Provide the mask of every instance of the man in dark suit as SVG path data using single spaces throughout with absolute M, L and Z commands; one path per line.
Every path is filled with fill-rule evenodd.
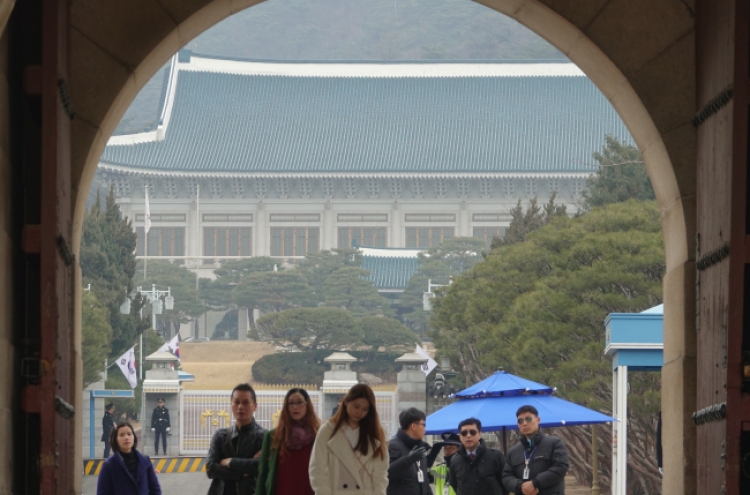
M 155 455 L 158 455 L 159 447 L 159 438 L 162 437 L 162 443 L 164 455 L 166 455 L 167 438 L 166 437 L 171 428 L 171 424 L 170 420 L 169 411 L 164 405 L 164 398 L 158 398 L 157 407 L 153 410 L 151 422 L 151 428 L 152 432 L 155 432 Z
M 107 459 L 110 455 L 110 451 L 111 447 L 110 442 L 110 437 L 111 431 L 115 424 L 113 414 L 114 407 L 112 403 L 108 403 L 105 407 L 105 411 L 104 415 L 102 419 L 102 432 L 101 441 L 104 442 L 104 452 L 103 457 Z

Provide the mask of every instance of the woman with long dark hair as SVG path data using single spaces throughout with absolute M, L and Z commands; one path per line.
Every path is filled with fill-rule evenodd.
M 117 424 L 112 430 L 110 436 L 110 445 L 114 454 L 105 461 L 101 468 L 97 484 L 97 495 L 161 495 L 161 489 L 152 464 L 149 459 L 136 450 L 137 440 L 133 427 L 129 422 L 124 421 Z
M 368 385 L 358 384 L 349 390 L 336 414 L 321 427 L 316 439 L 309 465 L 309 473 L 311 486 L 316 495 L 341 495 L 352 493 L 367 495 L 385 495 L 388 482 L 387 472 L 389 462 L 385 435 L 379 420 L 374 393 Z
M 255 494 L 260 495 L 314 495 L 307 472 L 314 441 L 320 424 L 307 391 L 301 388 L 293 388 L 286 393 L 278 423 L 275 428 L 265 433 L 260 459 L 258 480 Z

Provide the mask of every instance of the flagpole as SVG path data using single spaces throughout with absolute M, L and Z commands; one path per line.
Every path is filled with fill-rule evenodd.
M 145 186 L 145 197 L 144 232 L 144 245 L 145 249 L 144 256 L 144 267 L 143 271 L 144 285 L 146 280 L 147 274 L 148 246 L 148 238 L 151 225 L 150 212 L 150 208 L 148 192 L 148 183 Z M 143 332 L 141 332 L 139 336 L 139 375 L 141 382 L 143 379 Z M 142 308 L 141 310 L 141 320 L 142 318 Z
M 144 284 L 147 276 L 148 243 L 148 234 L 150 230 L 150 208 L 148 194 L 148 185 L 145 185 L 145 203 L 144 226 L 144 248 L 145 246 L 144 255 L 144 270 L 143 272 Z

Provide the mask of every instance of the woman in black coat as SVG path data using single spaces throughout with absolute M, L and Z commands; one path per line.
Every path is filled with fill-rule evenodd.
M 113 428 L 110 438 L 110 444 L 114 454 L 104 462 L 100 471 L 97 487 L 97 495 L 161 495 L 161 489 L 153 467 L 149 459 L 136 450 L 137 440 L 132 425 L 127 422 L 120 422 Z

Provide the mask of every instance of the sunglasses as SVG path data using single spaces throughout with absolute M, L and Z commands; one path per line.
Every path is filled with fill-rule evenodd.
M 474 436 L 478 434 L 478 431 L 474 429 L 466 429 L 468 430 L 464 430 L 460 431 L 460 435 L 464 437 L 469 436 Z
M 534 418 L 531 416 L 527 416 L 522 418 L 519 417 L 517 421 L 519 425 L 523 424 L 524 422 L 527 423 L 527 424 L 532 422 Z

